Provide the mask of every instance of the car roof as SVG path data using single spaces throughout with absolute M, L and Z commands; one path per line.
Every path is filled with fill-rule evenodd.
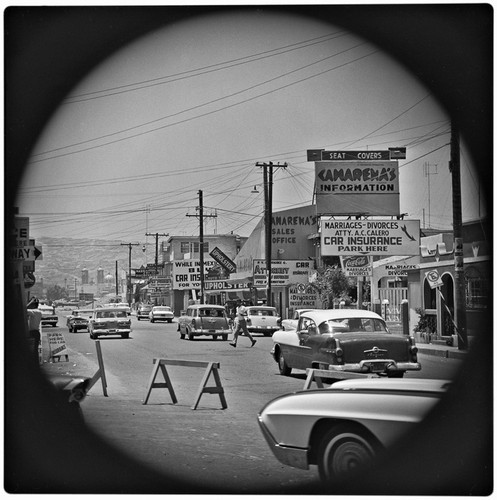
M 272 306 L 244 306 L 248 309 L 271 309 L 276 310 L 276 308 Z
M 225 309 L 225 307 L 221 305 L 209 304 L 194 304 L 187 307 L 190 308 L 210 308 Z
M 384 320 L 381 316 L 374 312 L 366 310 L 354 309 L 328 309 L 324 310 L 309 310 L 305 312 L 301 315 L 309 318 L 313 320 L 318 323 L 328 320 L 332 320 L 348 318 L 374 318 Z
M 439 379 L 425 379 L 417 378 L 403 379 L 381 378 L 366 378 L 362 379 L 349 379 L 336 382 L 329 387 L 330 389 L 351 390 L 391 390 L 414 391 L 424 391 L 445 392 L 449 387 L 451 383 L 449 380 Z

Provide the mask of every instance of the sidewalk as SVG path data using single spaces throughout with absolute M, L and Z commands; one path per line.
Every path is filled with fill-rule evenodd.
M 418 348 L 418 352 L 427 355 L 437 356 L 445 358 L 460 359 L 465 359 L 468 354 L 468 350 L 460 350 L 456 347 L 446 345 L 442 344 L 434 344 L 416 343 L 416 347 Z

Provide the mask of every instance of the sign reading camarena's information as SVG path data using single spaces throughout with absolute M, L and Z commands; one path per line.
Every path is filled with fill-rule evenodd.
M 368 255 L 419 255 L 420 224 L 418 220 L 343 220 L 339 221 L 321 218 L 321 252 L 323 256 L 359 254 Z

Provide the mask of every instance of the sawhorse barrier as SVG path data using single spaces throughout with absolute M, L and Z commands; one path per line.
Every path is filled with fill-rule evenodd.
M 223 410 L 227 408 L 227 404 L 218 371 L 220 368 L 220 363 L 216 362 L 193 361 L 183 360 L 176 360 L 159 358 L 153 359 L 154 366 L 147 389 L 146 395 L 142 404 L 147 404 L 151 392 L 153 388 L 168 388 L 173 404 L 177 404 L 177 399 L 173 388 L 172 383 L 166 368 L 167 365 L 190 367 L 205 367 L 206 369 L 203 377 L 192 408 L 194 411 L 197 407 L 201 397 L 204 393 L 218 394 L 222 405 Z M 207 387 L 206 384 L 212 372 L 216 386 Z M 164 378 L 164 382 L 154 382 L 160 369 Z
M 306 380 L 304 384 L 303 390 L 309 389 L 314 379 L 318 388 L 324 388 L 323 383 L 323 379 L 343 380 L 347 379 L 370 378 L 376 377 L 374 374 L 364 374 L 351 372 L 347 372 L 332 370 L 312 369 L 308 368 L 306 371 L 307 375 Z
M 107 385 L 104 366 L 102 354 L 101 350 L 100 341 L 96 340 L 95 342 L 96 346 L 99 368 L 90 381 L 89 388 L 88 386 L 87 393 L 100 378 L 101 380 L 103 391 L 104 396 L 108 397 L 107 390 Z

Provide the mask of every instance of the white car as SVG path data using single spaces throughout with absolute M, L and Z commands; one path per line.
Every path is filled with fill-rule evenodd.
M 265 336 L 270 336 L 276 331 L 280 329 L 280 318 L 275 307 L 263 306 L 246 306 L 247 316 L 247 328 L 250 333 L 261 333 Z
M 321 479 L 325 484 L 335 483 L 377 461 L 378 457 L 424 418 L 433 409 L 450 385 L 449 380 L 411 379 L 400 380 L 372 378 L 366 379 L 344 380 L 333 384 L 328 388 L 303 391 L 281 396 L 266 404 L 258 414 L 258 420 L 262 433 L 275 456 L 281 463 L 296 468 L 309 470 L 310 465 L 317 465 Z
M 167 306 L 154 306 L 150 312 L 149 315 L 150 322 L 153 323 L 156 321 L 166 321 L 170 323 L 174 320 L 174 314 L 172 311 L 171 307 Z
M 309 311 L 313 309 L 295 309 L 294 313 L 292 318 L 285 319 L 281 321 L 281 329 L 284 330 L 295 330 L 297 327 L 298 321 L 302 313 Z

